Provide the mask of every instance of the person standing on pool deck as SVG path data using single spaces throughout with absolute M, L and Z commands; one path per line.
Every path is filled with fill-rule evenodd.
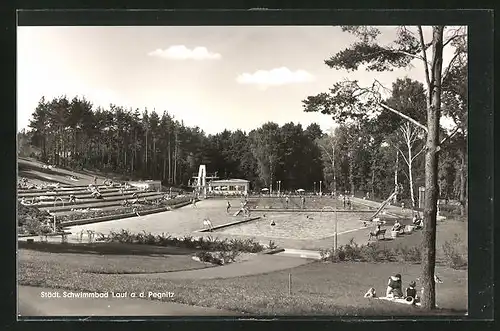
M 286 202 L 286 209 L 288 209 L 289 203 L 289 198 L 287 195 L 285 200 Z
M 230 207 L 231 209 L 231 205 L 229 201 L 227 201 L 226 212 L 227 213 L 229 213 Z
M 305 198 L 303 195 L 301 198 L 302 209 L 305 209 Z

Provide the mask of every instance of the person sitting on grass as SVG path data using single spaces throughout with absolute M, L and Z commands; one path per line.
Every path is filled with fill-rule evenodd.
M 391 298 L 399 298 L 403 297 L 402 285 L 401 274 L 397 274 L 393 276 L 390 276 L 386 292 L 386 297 Z
M 371 288 L 365 293 L 364 298 L 376 298 L 376 292 L 374 288 L 373 287 Z
M 411 301 L 413 303 L 417 303 L 419 299 L 417 295 L 417 290 L 415 289 L 416 285 L 416 283 L 415 281 L 411 281 L 408 288 L 406 288 L 405 294 L 405 298 L 407 301 Z
M 412 221 L 413 224 L 417 229 L 422 227 L 423 226 L 423 222 L 419 215 L 417 215 L 419 214 L 415 215 Z
M 403 228 L 402 224 L 398 221 L 400 220 L 396 220 L 391 230 L 392 231 L 394 231 L 401 232 L 401 231 Z

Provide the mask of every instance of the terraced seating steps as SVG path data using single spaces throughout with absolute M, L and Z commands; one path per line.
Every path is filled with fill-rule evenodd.
M 101 196 L 105 199 L 97 199 L 92 196 L 92 194 L 81 195 L 79 196 L 75 195 L 76 201 L 71 204 L 81 204 L 98 200 L 100 201 L 105 200 L 110 201 L 128 199 L 134 199 L 133 194 L 137 192 L 126 192 L 125 194 L 117 193 L 102 193 L 101 191 Z M 64 195 L 54 196 L 46 196 L 46 201 L 44 198 L 34 206 L 40 207 L 54 205 L 54 199 L 57 198 L 58 200 L 57 204 L 61 204 L 59 199 L 62 198 L 65 204 L 69 203 L 69 195 Z M 148 193 L 141 192 L 138 197 L 145 197 L 153 195 L 158 195 L 158 192 L 146 192 Z M 24 198 L 28 201 L 32 199 Z M 52 198 L 48 200 L 47 198 Z
M 73 190 L 45 190 L 42 192 L 40 192 L 18 193 L 18 197 L 26 197 L 26 198 L 39 196 L 42 195 L 48 195 L 63 196 L 72 194 L 75 195 L 81 195 L 90 194 L 90 192 L 86 187 L 85 189 Z M 100 193 L 119 193 L 121 189 L 117 188 L 99 188 Z M 140 190 L 133 188 L 129 188 L 124 192 L 140 192 Z
M 107 199 L 103 200 L 97 199 L 92 199 L 94 200 L 76 204 L 71 204 L 65 203 L 63 207 L 61 204 L 54 206 L 53 203 L 48 205 L 42 206 L 43 207 L 38 206 L 40 210 L 49 210 L 52 212 L 69 211 L 76 206 L 79 208 L 92 208 L 108 206 L 121 206 L 123 202 L 124 198 L 120 196 L 119 198 Z M 161 198 L 164 194 L 151 194 L 153 195 L 139 197 L 140 199 L 144 198 L 148 201 L 155 200 Z M 132 200 L 131 196 L 128 200 Z

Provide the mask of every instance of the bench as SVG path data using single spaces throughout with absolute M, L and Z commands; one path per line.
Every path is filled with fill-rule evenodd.
M 369 237 L 368 241 L 369 239 L 370 241 L 372 237 L 375 237 L 378 241 L 380 235 L 381 236 L 382 236 L 384 240 L 385 238 L 386 229 L 381 229 L 380 231 L 376 232 L 370 232 Z

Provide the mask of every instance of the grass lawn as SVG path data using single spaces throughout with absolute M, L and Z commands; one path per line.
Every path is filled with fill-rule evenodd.
M 456 248 L 458 252 L 466 257 L 468 254 L 467 222 L 454 219 L 447 220 L 437 223 L 436 236 L 436 254 L 437 262 L 442 262 L 444 258 L 443 244 L 446 242 L 450 242 L 454 240 L 456 235 L 460 240 L 454 247 Z M 396 248 L 397 246 L 416 247 L 420 246 L 422 242 L 422 237 L 423 235 L 421 230 L 418 230 L 410 235 L 403 235 L 402 237 L 395 240 L 382 240 L 378 242 L 382 245 L 391 248 Z
M 70 290 L 97 291 L 136 291 L 171 292 L 175 294 L 173 298 L 163 299 L 193 305 L 220 308 L 257 315 L 364 315 L 411 315 L 426 314 L 423 310 L 410 306 L 363 298 L 364 292 L 370 287 L 375 287 L 379 294 L 383 294 L 388 276 L 397 272 L 402 273 L 404 285 L 420 275 L 420 266 L 414 265 L 391 263 L 370 264 L 366 263 L 342 263 L 336 264 L 315 262 L 289 270 L 258 275 L 225 279 L 207 280 L 167 280 L 157 277 L 153 274 L 146 278 L 131 275 L 105 274 L 82 272 L 96 258 L 89 254 L 63 256 L 38 252 L 32 252 L 22 249 L 20 253 L 19 270 L 19 284 Z M 467 306 L 467 292 L 466 271 L 438 267 L 438 272 L 444 284 L 437 284 L 437 303 L 441 309 L 433 313 L 437 314 L 464 314 Z M 126 261 L 132 265 L 130 270 L 139 270 L 140 266 L 149 272 L 159 270 L 158 266 L 146 267 L 159 261 L 147 256 L 128 257 L 131 260 L 120 260 L 108 255 L 105 259 L 124 264 Z M 101 264 L 101 269 L 110 271 L 125 270 L 124 266 L 117 267 L 108 261 Z M 288 272 L 292 272 L 292 295 L 288 296 Z M 169 261 L 178 261 L 171 255 L 165 262 L 164 266 L 168 269 Z M 147 259 L 152 263 L 138 262 Z
M 35 272 L 57 273 L 66 270 L 76 274 L 86 273 L 97 274 L 119 274 L 142 273 L 152 273 L 197 269 L 206 267 L 210 265 L 194 261 L 191 257 L 191 251 L 178 249 L 141 245 L 95 244 L 60 244 L 37 242 L 28 244 L 20 241 L 19 260 L 20 268 L 26 268 Z M 26 276 L 20 271 L 20 281 Z

